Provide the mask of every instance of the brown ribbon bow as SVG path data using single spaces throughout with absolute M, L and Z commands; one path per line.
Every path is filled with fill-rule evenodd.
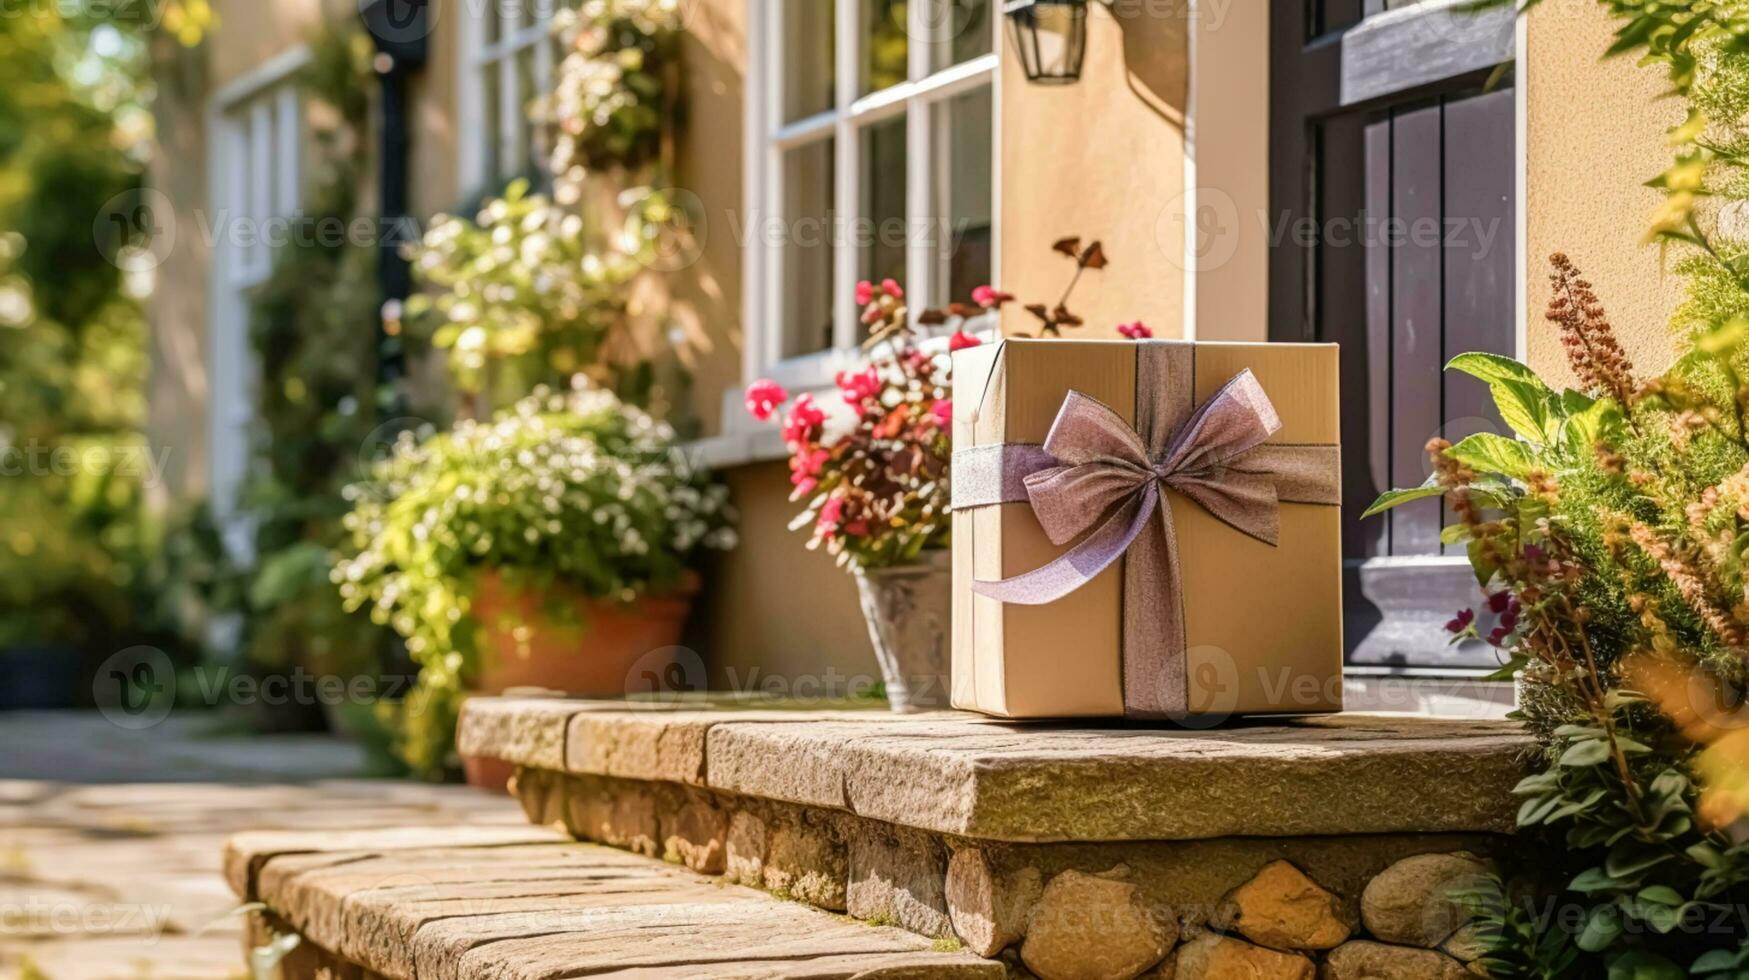
M 1281 501 L 1334 504 L 1339 494 L 1335 446 L 1264 446 L 1282 425 L 1275 409 L 1248 368 L 1230 380 L 1191 415 L 1160 453 L 1151 452 L 1146 441 L 1113 410 L 1080 392 L 1070 391 L 1042 447 L 1010 445 L 974 449 L 955 454 L 955 507 L 1026 499 L 1052 544 L 1073 546 L 1043 567 L 1008 579 L 974 583 L 976 593 L 1007 603 L 1041 606 L 1071 594 L 1126 555 L 1124 682 L 1126 713 L 1138 717 L 1183 717 L 1187 712 L 1183 595 L 1174 524 L 1162 487 L 1188 497 L 1224 523 L 1272 546 L 1279 542 Z M 1160 533 L 1144 534 L 1151 522 Z

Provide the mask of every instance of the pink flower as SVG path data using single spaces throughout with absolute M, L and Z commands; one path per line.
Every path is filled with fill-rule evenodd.
M 827 500 L 821 507 L 816 525 L 817 530 L 825 537 L 829 539 L 836 536 L 843 518 L 844 497 L 834 496 Z
M 1140 321 L 1132 323 L 1119 325 L 1116 330 L 1123 336 L 1132 340 L 1150 339 L 1154 336 L 1152 330 Z
M 882 290 L 889 296 L 896 299 L 902 299 L 904 296 L 904 291 L 896 281 L 891 278 L 886 278 L 881 284 Z
M 938 399 L 931 405 L 931 411 L 938 423 L 944 427 L 949 427 L 952 423 L 953 404 L 951 399 Z
M 874 285 L 870 282 L 865 280 L 858 282 L 855 288 L 855 300 L 858 306 L 868 306 L 874 299 Z
M 1014 299 L 1012 295 L 1001 291 L 990 285 L 975 287 L 972 292 L 972 298 L 975 303 L 987 309 L 994 308 Z
M 958 329 L 948 340 L 948 347 L 951 352 L 980 346 L 982 342 L 979 338 Z
M 789 399 L 789 394 L 780 384 L 768 379 L 760 379 L 749 385 L 745 393 L 745 404 L 748 411 L 758 421 L 768 421 L 777 407 Z
M 813 492 L 818 486 L 818 478 L 830 454 L 824 448 L 804 451 L 799 451 L 790 459 L 791 481 L 797 497 L 804 496 Z
M 865 402 L 878 396 L 882 387 L 879 374 L 871 367 L 859 372 L 839 372 L 836 377 L 836 382 L 846 403 L 855 408 L 861 408 Z
M 784 421 L 782 433 L 787 445 L 794 446 L 811 441 L 818 433 L 825 420 L 825 415 L 810 394 L 802 394 L 797 399 L 789 414 Z

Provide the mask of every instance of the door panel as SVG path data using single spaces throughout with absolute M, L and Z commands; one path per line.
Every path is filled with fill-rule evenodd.
M 1368 180 L 1389 179 L 1391 210 L 1377 246 L 1390 253 L 1391 410 L 1390 469 L 1392 486 L 1418 486 L 1429 473 L 1423 446 L 1440 429 L 1442 416 L 1441 377 L 1443 346 L 1443 260 L 1439 233 L 1442 205 L 1441 107 L 1436 104 L 1391 115 L 1391 167 L 1387 175 L 1368 174 Z M 1438 554 L 1441 502 L 1430 499 L 1406 505 L 1391 512 L 1390 554 Z M 1327 331 L 1341 329 L 1332 324 L 1323 324 Z
M 1344 32 L 1318 34 L 1322 19 L 1347 17 L 1374 46 L 1381 34 L 1366 22 L 1388 5 L 1370 0 L 1354 5 L 1278 0 L 1272 5 L 1271 208 L 1278 228 L 1314 228 L 1312 234 L 1286 234 L 1271 245 L 1270 290 L 1271 339 L 1333 341 L 1342 344 L 1345 533 L 1351 650 L 1368 662 L 1415 666 L 1492 662 L 1487 651 L 1451 651 L 1439 626 L 1474 593 L 1441 557 L 1442 502 L 1428 499 L 1363 522 L 1358 516 L 1382 489 L 1422 483 L 1431 469 L 1423 446 L 1437 434 L 1454 440 L 1501 425 L 1483 386 L 1466 377 L 1446 378 L 1442 365 L 1463 350 L 1515 353 L 1514 102 L 1509 85 L 1484 92 L 1486 53 L 1439 51 L 1443 60 L 1464 70 L 1433 85 L 1380 80 L 1370 89 L 1388 94 L 1357 105 L 1342 103 L 1343 72 L 1354 75 L 1356 63 L 1344 60 Z M 1367 52 L 1385 70 L 1400 71 L 1399 59 L 1377 57 L 1376 47 Z M 1393 13 L 1392 32 L 1401 32 L 1403 14 Z M 1392 576 L 1387 588 L 1378 588 L 1381 568 Z M 1425 569 L 1425 582 L 1408 581 Z

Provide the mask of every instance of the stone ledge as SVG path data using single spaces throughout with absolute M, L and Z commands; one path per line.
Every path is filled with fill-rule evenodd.
M 1195 730 L 1012 722 L 952 711 L 901 717 L 881 711 L 821 710 L 759 702 L 622 702 L 482 698 L 465 704 L 458 738 L 462 753 L 574 774 L 668 782 L 812 807 L 826 808 L 932 832 L 993 841 L 1042 842 L 1203 839 L 1233 836 L 1311 836 L 1398 833 L 1511 832 L 1516 805 L 1509 791 L 1522 775 L 1531 740 L 1516 723 L 1352 714 Z
M 456 828 L 416 829 L 372 833 L 243 835 L 227 844 L 227 868 L 242 869 L 243 878 L 232 882 L 239 896 L 266 905 L 251 926 L 251 942 L 261 944 L 273 933 L 296 932 L 304 942 L 279 973 L 289 980 L 377 975 L 395 980 L 462 980 L 467 977 L 518 980 L 603 973 L 672 978 L 756 977 L 875 978 L 942 977 L 951 980 L 1001 980 L 1004 967 L 895 928 L 871 927 L 615 850 L 571 841 L 552 831 L 529 828 L 520 840 L 470 840 Z

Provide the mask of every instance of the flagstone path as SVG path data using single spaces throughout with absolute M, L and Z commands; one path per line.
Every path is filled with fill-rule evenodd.
M 0 714 L 0 980 L 231 980 L 244 977 L 243 919 L 230 913 L 239 905 L 221 873 L 224 840 L 242 830 L 314 831 L 393 826 L 526 825 L 514 802 L 464 787 L 357 778 L 366 762 L 352 745 L 322 736 L 211 736 L 212 717 L 175 716 L 144 732 L 118 729 L 98 714 Z

